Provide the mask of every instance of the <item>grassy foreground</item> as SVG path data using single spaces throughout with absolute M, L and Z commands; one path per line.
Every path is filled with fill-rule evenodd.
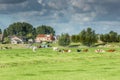
M 77 53 L 75 48 L 73 48 L 71 53 L 61 53 L 53 51 L 52 48 L 48 48 L 44 49 L 39 49 L 35 52 L 31 52 L 33 51 L 30 49 L 16 49 L 4 50 L 0 50 L 0 80 L 119 80 L 120 78 L 120 55 L 119 48 L 117 48 L 117 51 L 112 53 L 106 53 L 108 52 L 102 53 L 96 53 L 93 51 L 97 48 L 91 48 L 90 47 L 89 52 L 84 53 L 86 52 Z M 109 48 L 105 48 L 106 50 Z

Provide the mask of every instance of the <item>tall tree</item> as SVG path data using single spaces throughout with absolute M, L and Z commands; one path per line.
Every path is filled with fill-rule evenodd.
M 120 42 L 120 35 L 118 35 L 117 38 L 117 42 Z
M 58 44 L 61 46 L 68 46 L 70 43 L 70 38 L 69 34 L 65 33 L 67 34 L 63 34 L 59 37 Z
M 0 28 L 0 34 L 2 34 L 2 30 Z
M 17 22 L 12 24 L 6 29 L 9 35 L 14 35 L 21 36 L 25 36 L 25 37 L 29 34 L 33 34 L 33 31 L 34 29 L 32 25 L 28 23 L 24 22 Z
M 38 26 L 36 29 L 36 33 L 39 34 L 50 34 L 55 35 L 55 31 L 51 26 L 41 25 L 43 26 Z
M 119 42 L 119 41 L 118 38 L 119 40 L 119 36 L 116 32 L 112 31 L 108 32 L 110 33 L 100 35 L 100 40 L 104 42 Z
M 78 35 L 72 35 L 71 37 L 71 41 L 76 43 L 79 42 L 80 42 L 80 36 Z
M 2 42 L 4 43 L 8 43 L 9 39 L 8 38 L 8 33 L 6 29 L 4 29 L 3 33 Z
M 117 42 L 117 35 L 119 34 L 115 33 L 117 32 L 111 31 L 109 33 L 110 38 L 110 42 Z
M 6 29 L 4 29 L 3 36 L 3 38 L 8 37 L 8 33 Z
M 90 47 L 92 45 L 97 42 L 97 36 L 95 32 L 95 31 L 90 28 L 86 28 L 88 29 L 86 30 L 81 31 L 80 36 L 80 41 L 81 43 Z
M 76 38 L 75 40 L 76 36 L 77 35 L 72 35 L 71 37 L 71 41 L 74 42 L 76 42 Z

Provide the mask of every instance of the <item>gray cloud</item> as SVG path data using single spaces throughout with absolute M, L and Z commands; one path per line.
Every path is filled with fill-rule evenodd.
M 117 23 L 117 25 L 120 25 L 118 22 L 120 19 L 120 15 L 119 17 L 120 11 L 120 4 L 119 6 L 120 0 L 0 0 L 0 16 L 3 15 L 9 15 L 10 17 L 9 23 L 11 23 L 13 21 L 26 21 L 32 23 L 33 25 L 40 24 L 46 24 L 55 26 L 58 25 L 59 29 L 62 26 L 68 26 L 72 29 L 70 31 L 74 30 L 73 29 L 72 26 L 76 26 L 76 27 L 80 25 L 85 27 L 92 26 L 96 26 L 98 27 L 93 27 L 96 29 L 101 26 L 106 26 L 107 29 L 105 30 L 112 28 L 113 30 L 113 27 L 107 27 L 109 26 Z M 109 24 L 111 25 L 103 25 L 106 24 L 107 23 L 112 23 L 113 24 Z M 0 21 L 3 22 L 4 22 L 2 18 Z M 0 23 L 4 25 L 6 23 Z M 114 23 L 113 23 L 112 22 L 114 21 L 116 21 Z M 99 23 L 99 22 L 103 21 L 101 22 L 103 23 Z M 5 18 L 7 18 L 6 16 Z M 55 23 L 56 25 L 54 25 Z M 99 24 L 103 24 L 101 25 Z M 66 31 L 68 31 L 67 29 Z M 87 24 L 88 23 L 90 24 Z
M 14 4 L 21 3 L 26 1 L 28 0 L 0 0 L 0 4 Z

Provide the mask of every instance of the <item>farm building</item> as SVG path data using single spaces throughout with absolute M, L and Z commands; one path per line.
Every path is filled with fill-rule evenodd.
M 37 36 L 35 40 L 35 42 L 51 42 L 55 40 L 55 39 L 53 35 L 44 34 L 41 34 L 37 35 Z
M 10 39 L 11 40 L 11 44 L 23 44 L 25 40 L 23 39 L 25 38 L 15 36 L 11 36 Z

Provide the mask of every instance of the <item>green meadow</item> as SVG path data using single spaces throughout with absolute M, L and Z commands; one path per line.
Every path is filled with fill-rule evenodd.
M 52 48 L 41 48 L 36 50 L 36 52 L 33 52 L 32 49 L 22 48 L 17 48 L 2 50 L 0 50 L 0 80 L 119 80 L 120 78 L 120 48 L 114 48 L 117 50 L 114 52 L 109 52 L 99 53 L 95 53 L 95 51 L 94 50 L 98 48 L 94 47 L 92 48 L 86 48 L 90 50 L 87 52 L 79 52 L 81 53 L 76 52 L 76 48 L 69 48 L 73 51 L 70 53 L 64 53 L 53 51 Z M 104 47 L 105 48 L 101 48 L 105 50 L 111 49 L 112 48 L 108 48 Z M 83 47 L 82 47 L 83 49 L 85 48 Z

